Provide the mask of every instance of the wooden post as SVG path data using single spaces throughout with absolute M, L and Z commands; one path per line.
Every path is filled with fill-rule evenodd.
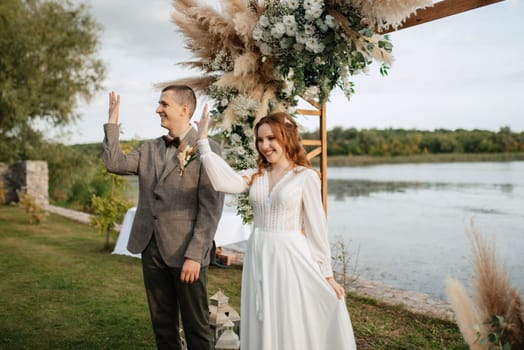
M 319 118 L 319 127 L 320 137 L 316 140 L 311 139 L 303 140 L 303 146 L 317 146 L 307 154 L 309 160 L 317 156 L 321 157 L 320 158 L 321 185 L 322 195 L 322 199 L 324 210 L 327 215 L 327 193 L 328 189 L 327 184 L 327 139 L 326 116 L 326 104 L 324 103 L 320 104 L 319 102 L 312 100 L 307 100 L 315 109 L 312 110 L 308 109 L 297 109 L 296 114 L 308 116 L 314 116 Z

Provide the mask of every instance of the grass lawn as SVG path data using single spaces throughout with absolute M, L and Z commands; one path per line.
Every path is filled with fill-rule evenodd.
M 103 250 L 104 238 L 88 225 L 80 224 L 52 214 L 41 225 L 29 225 L 27 216 L 23 210 L 12 206 L 0 206 L 0 284 L 0 349 L 155 349 L 142 279 L 140 260 L 125 256 L 112 255 Z M 359 349 L 467 349 L 455 324 L 410 313 L 402 308 L 383 305 L 372 299 L 349 295 L 347 300 Z M 209 274 L 209 294 L 214 294 L 220 287 L 230 298 L 230 304 L 239 311 L 241 270 L 237 269 L 223 269 L 212 267 Z

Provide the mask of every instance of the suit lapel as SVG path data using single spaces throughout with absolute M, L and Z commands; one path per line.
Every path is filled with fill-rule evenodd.
M 179 162 L 177 156 L 179 152 L 182 148 L 188 145 L 191 146 L 196 145 L 197 133 L 192 127 L 185 136 L 181 143 L 181 145 L 176 151 L 170 154 L 170 159 L 165 159 L 165 166 L 161 174 L 160 180 L 162 180 L 170 174 L 171 172 L 180 167 Z M 165 153 L 165 144 L 164 146 L 164 155 Z
M 160 138 L 156 140 L 157 148 L 154 155 L 154 164 L 156 180 L 159 181 L 163 172 L 164 168 L 165 161 L 166 147 L 164 141 Z

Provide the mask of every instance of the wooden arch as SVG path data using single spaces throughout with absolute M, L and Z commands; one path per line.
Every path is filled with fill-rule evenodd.
M 435 3 L 432 7 L 419 10 L 405 21 L 400 28 L 381 31 L 381 35 L 394 31 L 414 26 L 474 9 L 499 2 L 505 0 L 443 0 Z M 320 157 L 320 165 L 322 192 L 322 198 L 324 209 L 327 213 L 327 152 L 326 107 L 325 103 L 321 104 L 316 101 L 307 100 L 315 109 L 297 109 L 296 114 L 313 117 L 317 117 L 319 121 L 319 127 L 320 139 L 312 140 L 303 140 L 304 146 L 314 146 L 315 148 L 308 153 L 308 160 L 318 156 Z

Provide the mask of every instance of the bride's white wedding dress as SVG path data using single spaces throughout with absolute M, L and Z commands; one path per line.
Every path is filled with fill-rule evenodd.
M 243 177 L 231 169 L 224 160 L 211 151 L 206 139 L 198 142 L 203 164 L 216 190 L 231 193 L 240 193 L 249 190 L 249 197 L 254 210 L 254 230 L 250 237 L 244 259 L 241 296 L 241 321 L 240 338 L 242 350 L 335 350 L 356 349 L 352 326 L 344 300 L 337 299 L 335 292 L 324 278 L 331 275 L 330 249 L 327 235 L 327 225 L 321 201 L 319 177 L 313 169 L 298 167 L 286 173 L 270 191 L 268 175 L 265 171 L 249 187 Z

